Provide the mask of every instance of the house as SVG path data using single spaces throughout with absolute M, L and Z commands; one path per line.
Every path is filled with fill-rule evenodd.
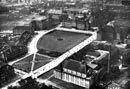
M 13 28 L 13 35 L 20 35 L 24 33 L 26 31 L 32 32 L 34 30 L 30 28 L 32 27 L 28 26 L 17 26 Z

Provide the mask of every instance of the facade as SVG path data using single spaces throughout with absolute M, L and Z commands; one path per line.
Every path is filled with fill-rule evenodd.
M 15 78 L 15 74 L 14 69 L 13 67 L 8 65 L 5 63 L 1 61 L 0 62 L 0 87 L 5 83 L 12 79 L 14 76 Z
M 91 13 L 89 9 L 84 8 L 82 9 L 65 9 L 63 13 L 65 16 L 66 14 L 66 19 L 64 16 L 63 21 L 63 25 L 64 27 L 75 28 L 82 30 L 90 30 L 90 26 L 91 20 L 90 22 L 91 18 Z
M 48 20 L 46 19 L 48 18 L 44 17 L 40 16 L 42 17 L 38 17 L 32 20 L 30 24 L 32 31 L 41 30 L 45 29 L 46 28 L 46 24 L 44 24 L 48 22 L 45 22 Z
M 62 13 L 62 10 L 51 9 L 47 12 L 50 17 L 50 18 L 55 20 L 60 21 Z
M 76 60 L 71 59 L 67 59 L 57 67 L 55 68 L 54 73 L 54 77 L 58 79 L 62 80 L 66 82 L 72 83 L 79 86 L 84 87 L 88 89 L 89 89 L 92 84 L 97 81 L 104 75 L 106 70 L 105 67 L 97 65 L 102 63 L 99 62 L 102 60 L 107 61 L 104 58 L 108 56 L 110 54 L 106 51 L 98 50 L 96 51 L 99 52 L 100 56 L 99 54 L 97 57 L 93 55 L 92 57 L 92 55 L 92 54 L 89 55 L 89 53 L 85 55 L 87 59 L 82 60 L 81 62 Z M 89 60 L 89 62 L 87 57 L 89 56 L 89 58 L 91 57 L 92 60 Z M 95 62 L 96 64 L 93 63 L 95 59 L 96 62 Z M 92 59 L 93 56 L 94 59 Z
M 94 81 L 92 80 L 94 80 L 94 76 L 93 75 L 89 77 L 88 78 L 85 72 L 86 72 L 85 67 L 85 65 L 82 65 L 80 62 L 70 59 L 66 61 L 65 60 L 63 67 L 64 65 L 63 70 L 62 72 L 61 69 L 62 68 L 56 68 L 54 71 L 55 78 L 61 79 L 62 80 L 66 82 L 72 83 L 76 85 L 80 85 L 78 86 L 89 88 Z

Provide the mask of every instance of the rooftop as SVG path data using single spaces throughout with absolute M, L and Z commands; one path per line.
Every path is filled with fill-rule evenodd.
M 62 65 L 63 67 L 64 68 L 74 71 L 81 73 L 87 74 L 86 73 L 86 71 L 89 69 L 95 69 L 99 66 L 96 64 L 86 64 L 72 59 L 67 59 L 69 60 L 65 60 Z M 61 66 L 60 65 L 55 68 L 60 71 L 61 70 Z

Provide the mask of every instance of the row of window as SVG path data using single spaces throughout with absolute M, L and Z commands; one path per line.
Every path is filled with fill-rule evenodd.
M 86 78 L 75 77 L 77 76 L 70 75 L 66 73 L 62 73 L 62 75 L 60 72 L 56 71 L 54 71 L 55 78 L 61 79 L 61 80 L 75 84 L 83 87 L 88 88 L 90 87 L 90 81 L 85 79 Z
M 84 78 L 86 78 L 86 74 L 85 74 L 71 70 L 64 68 L 63 69 L 64 71 L 71 74 Z
M 84 23 L 80 23 L 68 22 L 63 22 L 63 26 L 68 27 L 76 27 L 78 29 L 82 29 L 80 30 L 85 29 L 85 25 Z M 86 29 L 88 29 L 89 26 L 86 22 L 86 26 L 87 28 Z M 76 26 L 76 24 L 77 24 L 77 25 Z

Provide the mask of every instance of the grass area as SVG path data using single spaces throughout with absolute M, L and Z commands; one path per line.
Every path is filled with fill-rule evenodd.
M 13 65 L 15 68 L 25 72 L 30 73 L 31 71 L 32 63 L 25 63 L 21 64 L 15 64 Z
M 53 31 L 47 34 L 42 37 L 41 38 L 38 42 L 37 47 L 39 49 L 41 49 L 46 50 L 52 52 L 50 51 L 56 52 L 63 53 L 69 50 L 80 43 L 81 42 L 90 37 L 90 35 L 88 35 L 80 33 L 71 32 L 65 31 L 61 31 L 55 30 L 57 31 Z
M 34 58 L 34 54 L 33 54 L 31 55 L 30 55 L 23 59 L 13 64 L 13 65 L 15 68 L 23 71 L 29 73 L 31 72 L 32 63 L 34 63 L 33 70 L 33 71 L 39 68 L 52 61 L 52 58 L 49 58 L 45 56 L 39 55 L 36 54 L 35 60 Z M 33 61 L 33 59 L 34 59 L 34 60 Z

